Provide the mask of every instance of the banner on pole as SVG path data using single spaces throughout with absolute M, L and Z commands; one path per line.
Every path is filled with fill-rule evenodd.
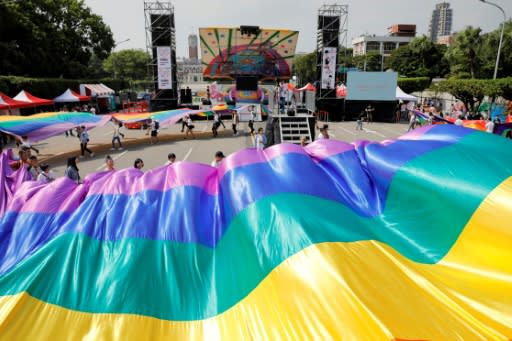
M 163 90 L 172 89 L 172 72 L 171 51 L 171 47 L 167 46 L 157 46 L 157 57 L 158 79 L 158 88 Z
M 337 48 L 331 47 L 326 47 L 323 49 L 322 64 L 322 72 L 321 89 L 334 89 L 335 87 L 336 58 L 337 56 Z

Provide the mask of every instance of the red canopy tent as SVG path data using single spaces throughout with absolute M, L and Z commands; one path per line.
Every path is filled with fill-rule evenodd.
M 305 91 L 311 91 L 315 92 L 316 91 L 316 87 L 310 83 L 307 83 L 304 87 L 297 89 L 293 84 L 289 83 L 288 88 L 289 90 L 294 91 L 300 92 Z
M 35 107 L 38 106 L 44 106 L 53 105 L 54 102 L 51 100 L 39 98 L 23 90 L 14 97 L 14 101 L 15 100 L 28 103 Z
M 20 108 L 24 108 L 31 107 L 32 105 L 26 102 L 20 101 L 13 99 L 1 92 L 0 93 L 0 110 L 16 109 Z
M 336 87 L 336 97 L 338 98 L 342 98 L 346 97 L 347 93 L 347 89 L 345 85 L 344 86 L 343 84 Z
M 299 91 L 311 91 L 315 92 L 316 91 L 316 87 L 312 84 L 311 83 L 307 83 L 304 87 L 299 89 Z

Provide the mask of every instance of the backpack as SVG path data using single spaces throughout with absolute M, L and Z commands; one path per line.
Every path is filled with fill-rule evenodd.
M 160 125 L 158 121 L 155 121 L 155 127 L 154 125 L 155 128 L 153 129 L 158 130 L 160 127 Z

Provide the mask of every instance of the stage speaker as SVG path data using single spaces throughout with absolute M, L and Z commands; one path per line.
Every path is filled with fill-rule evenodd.
M 322 36 L 323 42 L 324 47 L 333 47 L 337 48 L 339 45 L 339 36 L 338 31 L 334 31 L 326 30 L 322 32 Z
M 153 46 L 172 46 L 172 30 L 174 27 L 174 14 L 169 14 L 163 15 L 151 14 L 151 28 L 152 42 Z
M 340 22 L 340 18 L 336 16 L 318 16 L 318 30 L 322 30 L 322 39 L 324 47 L 339 47 L 339 36 Z
M 340 18 L 337 16 L 319 16 L 318 27 L 319 29 L 326 30 L 339 31 L 340 25 Z
M 150 102 L 150 111 L 153 112 L 169 110 L 173 110 L 177 108 L 178 106 L 177 99 L 152 99 Z
M 173 34 L 175 26 L 174 17 L 174 13 L 169 14 L 150 14 L 151 26 L 152 54 L 153 60 L 152 64 L 154 75 L 158 75 L 157 58 L 157 46 L 167 46 L 171 47 L 171 62 L 172 68 L 171 73 L 172 85 L 172 89 L 158 89 L 158 82 L 155 78 L 155 88 L 157 90 L 156 98 L 165 100 L 170 99 L 177 99 L 177 78 L 176 55 L 174 39 L 174 34 Z

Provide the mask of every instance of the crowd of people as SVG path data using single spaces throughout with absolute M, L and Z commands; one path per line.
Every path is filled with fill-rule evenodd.
M 12 156 L 11 169 L 16 170 L 25 166 L 32 180 L 50 184 L 56 177 L 49 164 L 45 163 L 40 164 L 37 155 L 41 152 L 27 141 L 26 137 L 17 137 L 16 142 L 18 153 Z M 90 136 L 85 126 L 80 126 L 68 132 L 67 136 L 72 135 L 78 138 L 80 145 L 80 154 L 67 159 L 64 176 L 80 184 L 81 180 L 79 167 L 80 159 L 84 158 L 87 153 L 90 157 L 94 157 L 94 152 L 87 146 L 90 142 Z M 267 137 L 262 126 L 255 130 L 254 123 L 256 117 L 254 105 L 249 108 L 250 117 L 248 125 L 248 133 L 254 137 L 254 145 L 259 151 L 267 147 Z M 409 107 L 402 107 L 409 117 L 408 132 L 423 124 L 433 124 L 434 112 L 428 112 L 420 118 L 418 113 L 419 107 L 409 111 Z M 125 136 L 122 131 L 123 123 L 112 117 L 112 150 L 123 150 L 122 140 Z M 151 145 L 158 142 L 159 121 L 151 120 L 147 125 L 147 133 L 150 137 Z M 374 109 L 369 105 L 361 114 L 356 123 L 356 129 L 362 130 L 363 122 L 371 123 Z M 184 138 L 194 137 L 194 125 L 191 117 L 187 115 L 183 118 L 181 131 L 185 134 Z M 220 114 L 215 112 L 213 116 L 212 131 L 213 137 L 217 137 L 221 126 L 227 129 Z M 316 126 L 318 131 L 316 140 L 329 139 L 330 137 L 328 124 L 319 125 L 317 121 Z M 239 117 L 237 111 L 230 111 L 233 135 L 238 137 L 239 133 L 237 128 Z M 492 120 L 488 115 L 485 126 L 487 132 L 492 133 L 496 124 L 502 123 L 499 118 Z M 217 167 L 225 157 L 223 151 L 216 151 L 210 166 Z M 104 169 L 108 171 L 115 171 L 113 156 L 106 155 Z M 143 171 L 144 161 L 140 158 L 136 158 L 133 164 L 134 168 Z M 466 113 L 466 116 L 459 115 L 454 123 L 456 125 L 462 125 L 463 120 L 468 119 L 472 113 Z M 171 165 L 177 161 L 175 153 L 168 153 L 166 164 Z M 306 146 L 309 142 L 307 136 L 301 136 L 300 141 L 300 146 Z M 512 130 L 509 130 L 507 137 L 512 139 Z M 0 143 L 0 152 L 2 148 Z

